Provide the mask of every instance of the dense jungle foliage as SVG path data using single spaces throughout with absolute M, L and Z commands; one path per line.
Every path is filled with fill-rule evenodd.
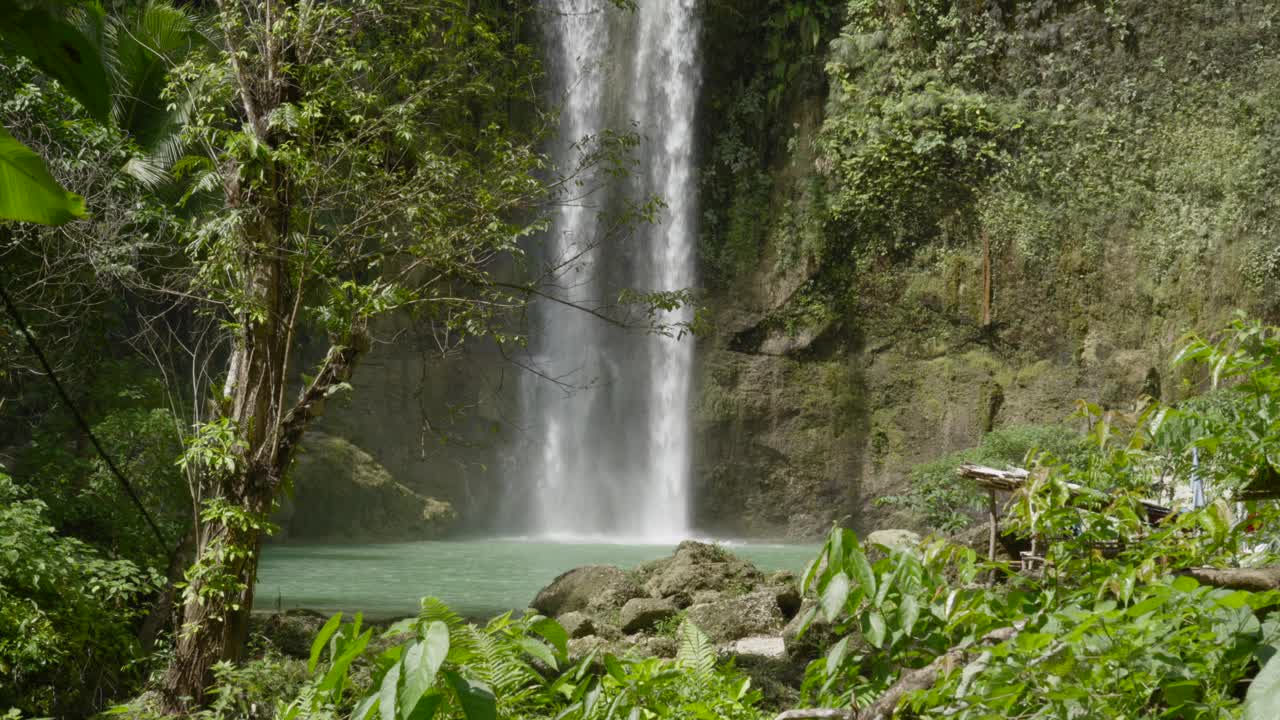
M 1178 361 L 1210 372 L 1220 393 L 1175 407 L 1147 404 L 1128 414 L 1082 404 L 1092 430 L 1068 442 L 1060 429 L 1031 433 L 1049 441 L 1023 458 L 1033 470 L 1030 481 L 1008 499 L 1004 538 L 1042 542 L 1034 567 L 989 560 L 969 547 L 936 536 L 917 546 L 865 546 L 850 530 L 835 528 L 801 580 L 808 606 L 802 624 L 822 637 L 823 655 L 808 665 L 801 690 L 802 706 L 859 710 L 853 717 L 1084 717 L 1271 718 L 1280 708 L 1280 582 L 1276 500 L 1237 500 L 1276 484 L 1270 463 L 1280 438 L 1280 329 L 1242 320 L 1211 339 L 1189 338 Z M 747 676 L 717 659 L 716 647 L 687 620 L 675 630 L 680 648 L 676 659 L 567 655 L 567 633 L 556 621 L 537 615 L 499 617 L 482 626 L 467 623 L 430 598 L 419 616 L 376 631 L 334 615 L 313 641 L 309 660 L 288 660 L 272 654 L 241 668 L 223 664 L 209 717 L 366 717 L 763 718 L 771 714 Z M 1193 460 L 1211 500 L 1198 509 L 1183 502 L 1177 512 L 1152 524 L 1142 503 L 1166 491 L 1171 477 L 1184 477 Z M 1025 441 L 1026 430 L 993 442 L 970 457 L 989 459 Z M 126 711 L 148 717 L 145 700 Z
M 301 435 L 348 383 L 377 320 L 401 312 L 431 326 L 445 349 L 469 340 L 521 343 L 513 322 L 538 288 L 513 281 L 527 241 L 568 187 L 624 173 L 634 137 L 610 134 L 584 142 L 581 168 L 551 169 L 538 148 L 556 119 L 539 101 L 533 4 L 524 0 L 117 2 L 0 1 L 0 264 L 14 310 L 0 321 L 0 705 L 11 717 L 188 716 L 215 718 L 761 718 L 779 710 L 689 622 L 678 626 L 676 659 L 569 655 L 564 628 L 536 615 L 470 624 L 430 599 L 419 616 L 383 629 L 335 616 L 300 661 L 247 632 L 257 558 Z M 930 272 L 975 243 L 1049 287 L 1057 277 L 1089 278 L 1108 263 L 1133 263 L 1136 284 L 1180 273 L 1215 273 L 1251 293 L 1250 311 L 1269 319 L 1277 311 L 1280 10 L 1266 1 L 706 0 L 708 112 L 701 263 L 713 292 L 762 267 L 803 270 L 804 282 L 769 322 L 795 330 L 854 314 L 909 262 Z M 1276 503 L 1255 496 L 1280 484 L 1280 329 L 1247 319 L 1186 343 L 1175 368 L 1188 382 L 1176 404 L 1149 397 L 1124 410 L 1083 403 L 1075 431 L 1046 425 L 994 428 L 976 448 L 915 468 L 910 491 L 880 500 L 911 509 L 941 535 L 916 548 L 865 547 L 851 531 L 836 527 L 803 579 L 809 631 L 822 647 L 799 688 L 802 705 L 862 711 L 849 717 L 1266 718 L 1280 717 L 1280 587 Z M 1009 500 L 1005 539 L 1037 550 L 1026 569 L 940 537 L 980 520 L 981 497 L 954 479 L 964 461 L 1030 467 L 1031 482 Z M 1205 480 L 1210 502 L 1190 509 L 1174 485 L 1194 471 Z M 1150 526 L 1139 501 L 1153 498 L 1185 508 Z M 1116 235 L 1139 238 L 1129 259 L 1114 256 Z M 997 317 L 1036 312 L 999 299 Z M 684 297 L 640 298 L 659 307 Z

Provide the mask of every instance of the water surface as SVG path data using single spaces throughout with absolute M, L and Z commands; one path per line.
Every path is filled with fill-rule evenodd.
M 564 571 L 583 565 L 610 564 L 625 568 L 670 555 L 675 546 L 618 544 L 591 542 L 553 542 L 517 538 L 371 545 L 290 545 L 266 547 L 261 560 L 255 610 L 306 608 L 327 612 L 360 612 L 376 617 L 414 615 L 423 596 L 436 596 L 465 616 L 482 617 L 525 608 L 540 589 Z M 764 571 L 789 570 L 800 573 L 817 552 L 816 545 L 727 543 L 726 548 L 751 561 Z

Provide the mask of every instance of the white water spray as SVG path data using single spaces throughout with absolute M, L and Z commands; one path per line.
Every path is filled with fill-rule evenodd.
M 640 165 L 627 188 L 594 193 L 589 201 L 567 202 L 554 217 L 544 262 L 552 267 L 574 257 L 560 277 L 559 298 L 585 307 L 608 304 L 622 288 L 648 291 L 688 289 L 695 284 L 696 186 L 694 171 L 694 116 L 700 80 L 696 0 L 640 0 L 635 11 L 618 11 L 606 0 L 546 0 L 549 67 L 556 90 L 564 100 L 560 138 L 553 156 L 563 171 L 579 161 L 578 141 L 606 130 L 636 128 L 645 139 L 638 150 Z M 664 543 L 687 537 L 690 531 L 690 489 L 689 404 L 693 355 L 692 342 L 620 330 L 563 303 L 540 302 L 532 359 L 543 373 L 577 389 L 572 390 L 533 376 L 523 380 L 523 410 L 531 444 L 518 453 L 520 467 L 512 470 L 529 494 L 517 493 L 529 531 L 551 537 L 603 536 Z M 666 204 L 657 225 L 643 227 L 626 241 L 602 242 L 601 209 L 617 199 L 609 193 L 627 192 L 633 201 L 657 194 Z M 689 320 L 688 309 L 660 318 L 669 326 Z

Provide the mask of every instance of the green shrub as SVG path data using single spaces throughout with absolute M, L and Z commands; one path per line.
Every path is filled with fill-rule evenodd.
M 985 509 L 986 495 L 972 483 L 958 481 L 957 470 L 963 463 L 975 463 L 1003 469 L 1026 466 L 1036 453 L 1046 453 L 1064 462 L 1078 461 L 1088 453 L 1088 443 L 1086 437 L 1064 426 L 1014 425 L 994 430 L 983 437 L 979 445 L 914 467 L 911 472 L 910 490 L 905 494 L 880 498 L 877 502 L 906 508 L 920 513 L 928 526 L 941 532 L 953 532 L 971 525 Z
M 138 669 L 132 665 L 140 657 L 132 626 L 160 579 L 128 561 L 109 558 L 79 540 L 58 536 L 48 524 L 45 504 L 29 498 L 9 477 L 0 473 L 0 707 L 15 707 L 31 715 L 83 715 L 100 706 L 105 700 L 131 690 L 140 679 Z
M 276 705 L 276 717 L 286 720 L 321 717 L 372 718 L 465 718 L 471 720 L 502 718 L 557 718 L 569 720 L 603 720 L 607 718 L 680 718 L 754 720 L 765 717 L 755 706 L 759 698 L 747 679 L 718 666 L 716 646 L 692 624 L 685 622 L 673 631 L 679 645 L 675 660 L 621 658 L 608 654 L 570 660 L 567 633 L 552 619 L 534 615 L 517 620 L 505 614 L 482 627 L 467 623 L 435 599 L 426 599 L 420 616 L 395 624 L 381 636 L 394 645 L 379 653 L 371 649 L 373 630 L 363 629 L 360 615 L 344 625 L 341 614 L 333 616 L 315 639 L 308 668 L 315 675 L 292 703 Z M 357 682 L 350 668 L 361 661 L 372 668 L 371 683 Z

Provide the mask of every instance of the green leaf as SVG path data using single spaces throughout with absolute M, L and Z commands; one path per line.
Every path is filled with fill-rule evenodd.
M 1235 591 L 1220 597 L 1214 598 L 1215 602 L 1229 609 L 1237 610 L 1250 604 L 1250 593 L 1246 591 Z
M 531 629 L 549 642 L 562 655 L 567 654 L 568 634 L 556 620 L 549 618 L 543 618 L 531 624 Z
M 358 704 L 352 713 L 351 720 L 366 720 L 376 705 L 378 698 L 378 694 L 371 694 Z
M 448 654 L 450 647 L 448 626 L 442 621 L 432 621 L 423 632 L 423 639 L 410 647 L 404 658 L 404 680 L 398 696 L 401 718 L 405 719 L 426 712 L 434 714 L 435 707 L 422 707 L 422 698 L 434 684 L 436 677 Z
M 556 658 L 550 647 L 541 641 L 530 637 L 519 638 L 519 644 L 527 653 L 550 667 L 554 670 L 558 669 Z
M 0 126 L 0 219 L 21 221 L 50 225 L 60 225 L 86 215 L 83 198 L 62 188 L 49 172 L 43 160 L 34 152 L 18 141 Z
M 1199 582 L 1192 577 L 1183 575 L 1176 578 L 1171 585 L 1174 590 L 1184 593 L 1188 593 L 1193 591 L 1200 587 Z
M 1273 720 L 1280 716 L 1280 654 L 1276 654 L 1270 659 L 1250 685 L 1244 704 L 1245 720 Z
M 364 650 L 372 636 L 372 629 L 362 634 L 358 635 L 354 641 L 344 646 L 344 652 L 335 660 L 323 679 L 317 689 L 322 692 L 335 689 L 346 677 L 347 671 L 351 664 Z M 357 621 L 355 628 L 351 632 L 358 632 L 360 615 L 356 615 Z
M 379 713 L 381 720 L 399 720 L 397 716 L 397 693 L 402 667 L 401 663 L 397 663 L 391 667 L 383 678 L 379 692 Z
M 865 554 L 856 543 L 849 549 L 847 566 L 865 596 L 869 598 L 876 596 L 876 579 L 872 568 Z
M 872 610 L 868 616 L 868 626 L 865 630 L 865 637 L 875 648 L 882 648 L 886 637 L 887 627 L 884 617 L 879 610 Z
M 464 716 L 468 720 L 497 720 L 496 699 L 492 691 L 482 683 L 469 681 L 454 671 L 445 671 L 444 676 L 456 694 Z
M 918 601 L 914 595 L 907 595 L 902 599 L 899 611 L 900 617 L 900 624 L 903 634 L 909 637 L 919 617 L 920 611 L 920 607 Z
M 42 9 L 34 9 L 23 12 L 0 12 L 0 35 L 20 54 L 30 59 L 40 69 L 54 78 L 99 122 L 107 123 L 111 102 L 110 86 L 100 50 L 72 25 Z
M 617 658 L 611 654 L 607 654 L 604 659 L 604 664 L 608 673 L 615 679 L 621 683 L 626 683 L 626 674 Z
M 406 717 L 409 720 L 431 720 L 443 702 L 443 697 L 437 692 L 433 692 L 420 699 Z M 403 705 L 401 710 L 404 710 Z
M 342 613 L 337 613 L 330 618 L 321 629 L 312 644 L 310 654 L 308 665 L 308 673 L 314 673 L 320 656 L 325 646 L 328 642 L 330 638 L 340 625 L 343 615 Z
M 828 677 L 834 676 L 839 669 L 846 655 L 849 638 L 845 637 L 835 644 L 830 650 L 826 660 L 826 673 Z
M 833 622 L 838 618 L 848 596 L 850 585 L 850 579 L 844 572 L 840 572 L 831 578 L 823 592 L 821 599 L 823 611 L 828 620 Z

